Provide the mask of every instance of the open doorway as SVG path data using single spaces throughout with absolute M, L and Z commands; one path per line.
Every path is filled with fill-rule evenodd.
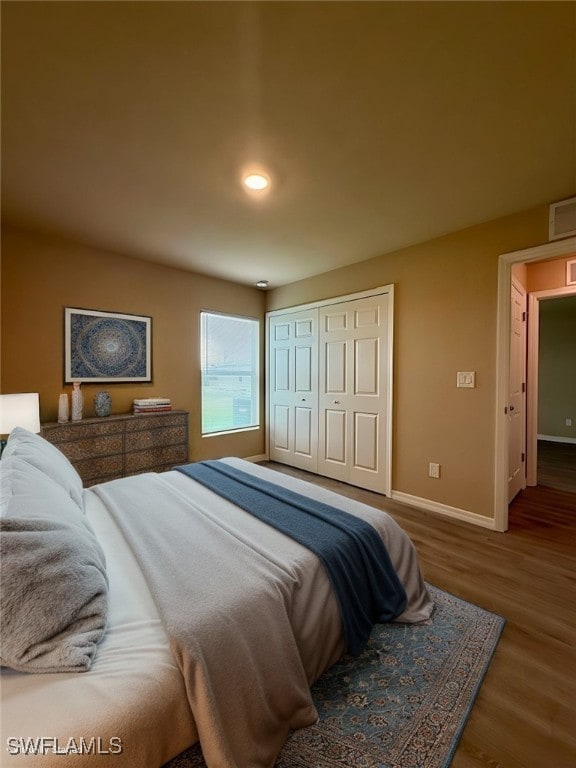
M 534 451 L 533 464 L 529 484 L 543 486 L 576 494 L 576 284 L 573 293 L 557 295 L 555 291 L 545 291 L 534 294 L 531 304 L 532 312 L 538 312 L 537 339 L 530 338 L 528 352 L 533 378 L 535 373 L 537 378 L 533 384 L 537 389 L 537 397 L 531 398 L 531 406 L 537 409 L 532 421 L 536 428 L 536 435 L 529 435 Z
M 548 261 L 554 259 L 567 259 L 576 255 L 576 236 L 525 250 L 502 255 L 499 260 L 497 339 L 495 449 L 495 466 L 494 470 L 495 484 L 495 530 L 506 531 L 508 528 L 509 453 L 509 424 L 508 413 L 509 403 L 511 315 L 510 306 L 512 265 Z M 528 357 L 528 376 L 532 383 L 532 389 L 528 383 L 527 424 L 527 480 L 529 484 L 537 484 L 537 400 L 532 400 L 537 393 L 538 371 L 534 364 L 534 355 L 530 361 L 530 351 Z M 539 329 L 538 311 L 529 312 L 529 323 L 528 334 L 529 340 Z M 576 294 L 576 286 L 567 286 L 565 278 L 554 290 L 558 296 Z M 539 301 L 544 299 L 529 292 L 529 301 Z

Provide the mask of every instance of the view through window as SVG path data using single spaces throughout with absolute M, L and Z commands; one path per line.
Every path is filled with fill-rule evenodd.
M 259 426 L 259 322 L 255 319 L 207 312 L 201 312 L 202 433 L 207 434 Z

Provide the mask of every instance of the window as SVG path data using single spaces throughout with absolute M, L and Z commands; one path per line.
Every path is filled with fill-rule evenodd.
M 259 426 L 259 322 L 254 319 L 207 312 L 201 312 L 201 368 L 202 434 L 210 434 Z

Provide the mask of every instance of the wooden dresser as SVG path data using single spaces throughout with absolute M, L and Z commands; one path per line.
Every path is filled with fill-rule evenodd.
M 125 414 L 91 418 L 63 423 L 43 423 L 40 435 L 56 446 L 68 457 L 79 473 L 85 486 L 148 471 L 158 472 L 170 469 L 174 466 L 188 462 L 188 413 L 180 409 L 167 412 L 148 414 Z

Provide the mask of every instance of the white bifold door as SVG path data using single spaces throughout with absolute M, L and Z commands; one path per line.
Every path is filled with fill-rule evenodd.
M 389 369 L 388 308 L 388 294 L 323 307 L 320 311 L 319 396 L 319 434 L 318 473 L 358 486 L 385 493 L 389 479 L 387 475 L 388 453 L 388 410 L 387 389 Z
M 392 286 L 376 295 L 327 303 L 299 311 L 271 314 L 269 320 L 269 455 L 271 460 L 285 463 L 385 494 L 390 493 L 392 313 Z
M 317 472 L 318 421 L 318 308 L 313 308 L 305 311 L 291 312 L 277 316 L 271 316 L 269 320 L 269 455 L 271 460 L 289 464 L 313 472 Z

